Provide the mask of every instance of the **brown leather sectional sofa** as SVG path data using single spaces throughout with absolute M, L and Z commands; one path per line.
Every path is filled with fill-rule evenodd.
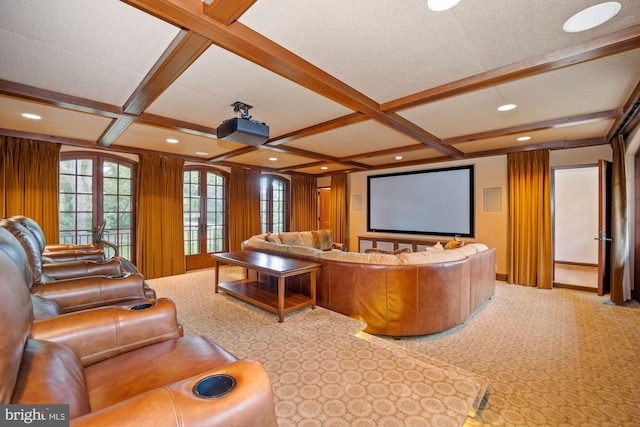
M 472 243 L 457 249 L 396 254 L 362 253 L 334 251 L 322 251 L 314 248 L 268 242 L 265 235 L 257 235 L 244 242 L 243 249 L 260 251 L 300 259 L 311 260 L 321 264 L 317 279 L 317 304 L 326 308 L 363 321 L 367 324 L 365 331 L 369 333 L 398 337 L 430 334 L 444 331 L 462 324 L 485 302 L 494 295 L 496 274 L 495 248 L 488 249 L 484 244 Z M 296 291 L 308 294 L 308 284 L 303 275 L 301 279 L 293 278 L 286 285 Z

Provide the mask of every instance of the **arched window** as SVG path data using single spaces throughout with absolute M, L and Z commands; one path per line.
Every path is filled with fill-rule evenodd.
M 186 166 L 184 173 L 183 207 L 184 223 L 184 241 L 187 270 L 191 270 L 213 266 L 216 262 L 208 255 L 211 253 L 224 251 L 228 249 L 228 173 L 209 167 L 197 166 Z
M 60 170 L 59 201 L 60 243 L 85 244 L 93 242 L 93 234 L 104 221 L 105 226 L 103 239 L 116 245 L 119 251 L 119 255 L 135 263 L 135 217 L 135 195 L 137 164 L 129 160 L 110 155 L 81 152 L 61 153 Z M 105 248 L 110 255 L 111 249 Z
M 289 231 L 290 224 L 289 217 L 289 181 L 284 178 L 277 175 L 266 174 L 260 177 L 260 200 L 261 228 L 263 233 L 271 232 L 276 233 Z

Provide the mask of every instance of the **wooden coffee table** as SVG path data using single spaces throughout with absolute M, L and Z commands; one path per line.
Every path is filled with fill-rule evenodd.
M 216 294 L 221 289 L 230 295 L 279 315 L 279 322 L 284 322 L 284 315 L 308 306 L 315 310 L 316 300 L 316 274 L 321 265 L 313 262 L 292 259 L 250 250 L 245 251 L 216 253 L 211 255 L 215 261 L 215 290 Z M 296 276 L 310 272 L 310 297 L 300 294 L 286 291 L 285 282 L 287 277 Z M 246 278 L 227 282 L 219 283 L 219 270 L 220 264 L 226 264 L 240 266 L 249 270 Z M 260 279 L 261 274 L 277 277 L 277 285 L 273 285 Z

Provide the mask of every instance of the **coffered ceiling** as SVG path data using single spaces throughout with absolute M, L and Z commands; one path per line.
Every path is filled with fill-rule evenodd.
M 640 95 L 640 0 L 619 0 L 623 8 L 613 19 L 598 27 L 578 33 L 563 32 L 562 25 L 570 17 L 598 0 L 463 0 L 450 11 L 431 12 L 425 0 L 117 0 L 58 0 L 54 2 L 11 0 L 0 3 L 0 134 L 23 137 L 109 151 L 168 155 L 216 165 L 242 164 L 290 173 L 325 174 L 463 159 L 545 147 L 557 149 L 605 144 L 617 133 L 628 134 L 638 123 L 637 105 Z M 270 140 L 259 148 L 216 139 L 216 126 L 234 115 L 231 105 L 238 100 L 254 106 L 249 114 L 270 126 Z M 517 108 L 502 113 L 496 109 L 503 104 L 517 104 Z M 21 113 L 39 114 L 40 120 L 25 119 Z

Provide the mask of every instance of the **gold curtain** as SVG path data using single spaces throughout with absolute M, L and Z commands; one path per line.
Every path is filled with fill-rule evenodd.
M 620 135 L 612 141 L 613 154 L 611 184 L 611 236 L 612 240 L 610 258 L 611 262 L 610 269 L 610 297 L 612 302 L 619 305 L 631 298 L 629 278 L 626 263 L 628 259 L 628 234 L 625 154 L 625 145 L 623 137 Z
M 59 241 L 59 234 L 58 193 L 59 179 L 60 145 L 46 142 L 0 135 L 0 192 L 2 200 L 0 204 L 0 213 L 2 218 L 17 215 L 23 215 L 31 218 L 37 222 L 43 230 L 47 243 L 54 243 Z
M 183 226 L 183 172 L 184 160 L 148 155 L 141 155 L 138 172 L 138 212 L 137 235 L 137 259 L 138 267 L 147 279 L 185 273 L 185 266 Z
M 291 225 L 291 230 L 296 231 L 302 231 L 313 230 L 317 228 L 317 181 L 314 176 L 304 175 L 293 175 L 291 179 L 291 214 L 292 218 Z
M 549 150 L 537 150 L 528 152 L 508 153 L 507 158 L 509 198 L 509 282 L 546 289 L 552 289 L 553 267 L 550 183 Z
M 348 198 L 347 188 L 348 178 L 346 174 L 336 174 L 331 176 L 331 187 L 330 192 L 331 208 L 330 217 L 332 233 L 333 242 L 343 243 L 348 245 L 347 218 L 347 196 Z
M 233 166 L 231 170 L 229 185 L 229 215 L 230 219 L 229 230 L 229 251 L 237 251 L 241 249 L 241 243 L 250 237 L 261 232 L 260 217 L 260 175 L 261 173 L 259 169 L 249 169 L 239 166 Z

